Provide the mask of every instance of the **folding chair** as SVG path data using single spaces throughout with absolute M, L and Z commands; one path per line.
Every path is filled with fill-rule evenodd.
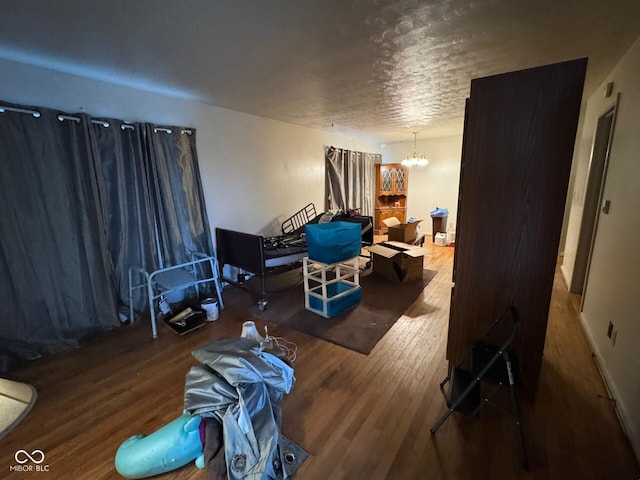
M 509 387 L 512 406 L 511 410 L 519 437 L 521 461 L 524 469 L 528 471 L 528 460 L 525 447 L 516 390 L 520 383 L 519 369 L 517 359 L 513 353 L 508 350 L 518 333 L 520 325 L 517 311 L 514 306 L 509 306 L 491 325 L 479 341 L 473 343 L 472 348 L 459 365 L 454 367 L 449 374 L 440 384 L 440 389 L 444 392 L 445 385 L 449 384 L 449 391 L 445 393 L 448 409 L 431 429 L 432 436 L 454 411 L 473 416 L 479 413 L 482 406 L 488 404 L 499 388 L 505 386 Z M 511 329 L 507 336 L 498 347 L 484 342 L 500 326 L 504 324 L 511 318 Z M 493 384 L 487 394 L 483 395 L 482 382 Z

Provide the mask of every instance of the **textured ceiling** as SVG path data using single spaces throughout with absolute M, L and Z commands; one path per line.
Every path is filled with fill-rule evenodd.
M 413 140 L 413 130 L 427 137 L 459 131 L 470 79 L 585 56 L 590 57 L 586 89 L 590 94 L 640 34 L 640 0 L 454 0 L 432 1 L 400 0 L 203 0 L 0 0 L 0 57 L 175 96 L 308 127 L 370 137 L 386 142 Z

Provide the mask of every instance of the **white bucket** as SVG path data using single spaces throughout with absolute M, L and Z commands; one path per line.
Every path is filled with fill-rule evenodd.
M 201 303 L 201 308 L 206 311 L 206 317 L 207 321 L 214 321 L 218 320 L 219 316 L 218 300 L 212 298 L 205 298 Z
M 435 244 L 439 246 L 446 246 L 446 237 L 445 233 L 437 233 L 435 237 Z

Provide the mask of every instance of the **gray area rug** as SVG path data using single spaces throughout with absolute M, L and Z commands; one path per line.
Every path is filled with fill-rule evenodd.
M 304 288 L 303 284 L 269 294 L 269 303 L 266 311 L 260 312 L 256 306 L 250 307 L 249 314 L 258 319 L 284 325 L 344 347 L 368 355 L 377 343 L 417 298 L 438 272 L 424 269 L 422 278 L 401 284 L 392 282 L 367 271 L 361 272 L 360 283 L 362 290 L 362 300 L 357 306 L 332 318 L 325 318 L 306 309 L 304 305 Z

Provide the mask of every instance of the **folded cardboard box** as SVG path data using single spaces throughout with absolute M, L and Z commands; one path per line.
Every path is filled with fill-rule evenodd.
M 422 278 L 424 257 L 428 250 L 418 246 L 411 245 L 406 243 L 392 241 L 374 245 L 366 248 L 372 253 L 373 273 L 395 282 L 402 283 Z
M 395 217 L 391 217 L 383 221 L 388 228 L 388 240 L 400 242 L 412 243 L 418 238 L 418 228 L 422 220 L 418 220 L 408 223 L 402 223 Z

